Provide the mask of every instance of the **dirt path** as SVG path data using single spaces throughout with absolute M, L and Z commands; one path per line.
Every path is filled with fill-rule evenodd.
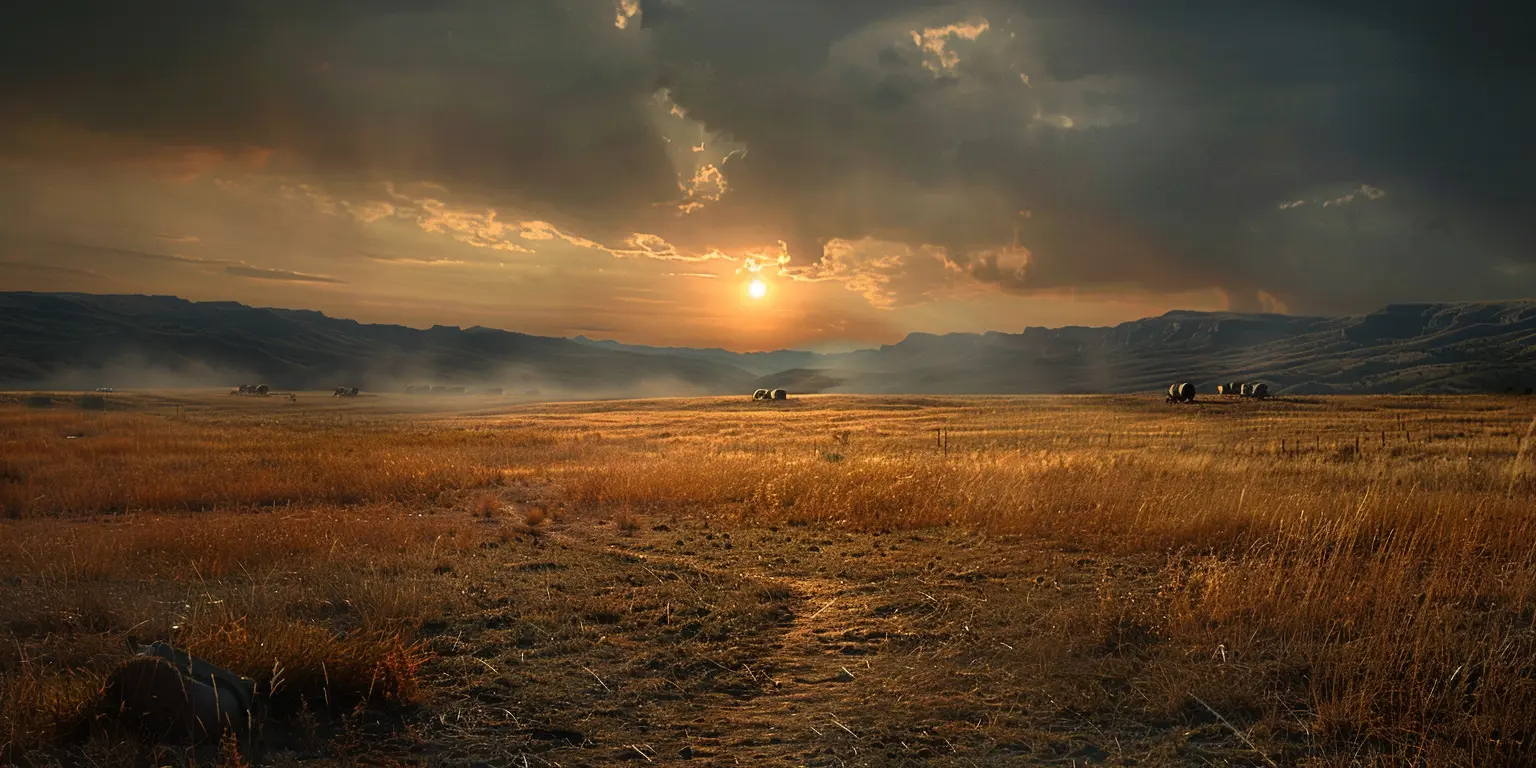
M 873 668 L 869 659 L 878 654 L 886 632 L 870 619 L 869 586 L 834 578 L 784 577 L 766 570 L 745 569 L 736 576 L 755 584 L 764 593 L 783 596 L 792 616 L 763 639 L 766 646 L 757 660 L 742 665 L 742 670 L 762 686 L 756 694 L 727 702 L 716 711 L 718 734 L 699 738 L 701 748 L 750 760 L 747 764 L 760 764 L 766 760 L 810 760 L 834 745 L 850 746 L 859 736 L 847 724 L 847 707 L 863 674 Z M 696 558 L 666 558 L 663 562 L 676 569 L 698 570 Z
M 878 536 L 785 529 L 716 530 L 672 521 L 627 536 L 600 522 L 578 521 L 496 549 L 483 571 L 464 575 L 478 610 L 428 628 L 438 657 L 431 670 L 436 698 L 415 739 L 388 745 L 452 765 L 560 766 L 634 764 L 857 766 L 927 765 L 1261 764 L 1239 754 L 1220 725 L 1188 720 L 1149 724 L 1125 716 L 1130 698 L 1127 661 L 1110 656 L 1079 681 L 1072 676 L 1080 654 L 1061 634 L 1090 619 L 1082 613 L 1103 581 L 1104 563 L 997 541 L 933 533 Z M 1156 753 L 1172 759 L 1141 762 Z

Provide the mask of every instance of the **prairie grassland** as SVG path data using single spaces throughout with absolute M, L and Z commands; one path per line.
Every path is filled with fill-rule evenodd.
M 0 408 L 0 542 L 0 613 L 11 649 L 0 655 L 0 741 L 16 754 L 69 727 L 129 636 L 174 638 L 246 674 L 268 679 L 276 660 L 293 695 L 358 700 L 380 692 L 412 696 L 416 627 L 457 610 L 454 574 L 473 569 L 480 545 L 540 525 L 548 509 L 629 519 L 669 516 L 746 526 L 788 525 L 866 531 L 948 528 L 1030 541 L 1062 551 L 1158 562 L 1157 586 L 1129 592 L 1107 585 L 1096 594 L 1094 633 L 1144 662 L 1128 685 L 1143 698 L 1193 698 L 1259 741 L 1257 754 L 1291 754 L 1319 764 L 1514 764 L 1536 758 L 1536 403 L 1527 398 L 1280 398 L 1266 402 L 1208 401 L 1177 408 L 1146 397 L 989 398 L 821 396 L 775 404 L 709 399 L 550 404 L 422 413 L 402 398 L 284 403 L 235 398 L 133 400 L 114 412 Z M 501 503 L 521 505 L 522 515 L 498 517 Z

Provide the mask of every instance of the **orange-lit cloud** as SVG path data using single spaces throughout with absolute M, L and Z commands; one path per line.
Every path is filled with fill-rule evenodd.
M 224 271 L 232 275 L 248 278 L 262 280 L 320 283 L 341 283 L 345 281 L 326 276 L 304 273 L 290 270 L 256 267 L 244 264 L 236 264 L 224 267 Z
M 865 238 L 857 241 L 833 239 L 824 246 L 822 258 L 808 265 L 780 268 L 779 274 L 801 282 L 839 282 L 848 290 L 860 295 L 872 307 L 886 309 L 920 302 L 948 292 L 955 287 L 954 271 L 943 249 L 932 245 L 912 247 L 902 243 Z
M 392 264 L 434 267 L 459 267 L 472 265 L 472 263 L 461 259 L 398 256 L 382 254 L 365 251 L 356 251 L 357 255 L 365 259 Z
M 546 232 L 538 229 L 532 237 L 525 235 L 525 228 L 517 221 L 509 224 L 498 219 L 496 210 L 474 212 L 452 208 L 442 201 L 433 199 L 423 199 L 415 202 L 421 212 L 416 219 L 418 224 L 424 231 L 448 235 L 458 241 L 473 246 L 513 252 L 527 253 L 531 250 L 510 240 L 513 235 L 528 239 L 540 239 Z
M 934 73 L 939 74 L 956 69 L 960 63 L 960 57 L 948 46 L 952 39 L 974 41 L 990 28 L 990 23 L 984 18 L 970 22 L 959 22 L 937 27 L 932 27 L 911 31 L 910 35 L 913 42 L 925 55 L 923 66 Z
M 640 12 L 640 4 L 639 0 L 618 0 L 615 22 L 615 26 L 619 29 L 626 29 L 635 21 Z

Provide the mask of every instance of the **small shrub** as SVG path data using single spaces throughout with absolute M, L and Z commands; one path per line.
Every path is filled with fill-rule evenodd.
M 19 669 L 0 677 L 0 765 L 8 765 L 26 751 L 55 742 L 84 722 L 100 691 L 103 680 L 100 674 L 71 674 L 42 668 L 34 664 L 25 664 Z
M 225 732 L 219 743 L 220 760 L 218 768 L 251 768 L 250 763 L 246 761 L 241 752 L 239 739 L 232 730 Z
M 388 650 L 377 664 L 375 672 L 376 683 L 372 688 L 375 697 L 398 705 L 410 705 L 420 703 L 423 698 L 420 676 L 421 667 L 431 658 L 420 644 L 409 644 L 402 640 Z
M 536 527 L 545 522 L 548 518 L 548 513 L 545 507 L 539 506 L 531 506 L 524 511 L 524 523 L 530 528 Z
M 502 504 L 500 499 L 497 495 L 490 493 L 486 493 L 477 498 L 472 507 L 473 514 L 477 517 L 489 520 L 494 518 L 502 509 Z

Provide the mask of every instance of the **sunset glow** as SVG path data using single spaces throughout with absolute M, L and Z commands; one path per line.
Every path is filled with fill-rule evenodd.
M 1442 20 L 1355 0 L 1360 13 L 1287 0 L 1209 16 L 1194 9 L 1141 10 L 1019 0 L 797 3 L 727 0 L 524 0 L 514 3 L 298 4 L 280 19 L 248 3 L 217 3 L 165 24 L 104 0 L 86 0 L 99 14 L 34 2 L 0 51 L 0 200 L 0 290 L 165 296 L 314 310 L 369 323 L 498 327 L 528 334 L 744 350 L 880 347 L 911 335 L 1113 325 L 1176 310 L 1359 315 L 1396 302 L 1482 300 L 1536 296 L 1536 232 L 1523 201 L 1536 162 L 1516 151 L 1536 124 L 1521 78 L 1447 66 L 1493 45 L 1523 74 L 1534 50 L 1512 29 L 1505 40 L 1456 26 L 1429 40 Z M 1410 121 L 1430 104 L 1456 119 Z M 749 308 L 755 323 L 728 322 Z

